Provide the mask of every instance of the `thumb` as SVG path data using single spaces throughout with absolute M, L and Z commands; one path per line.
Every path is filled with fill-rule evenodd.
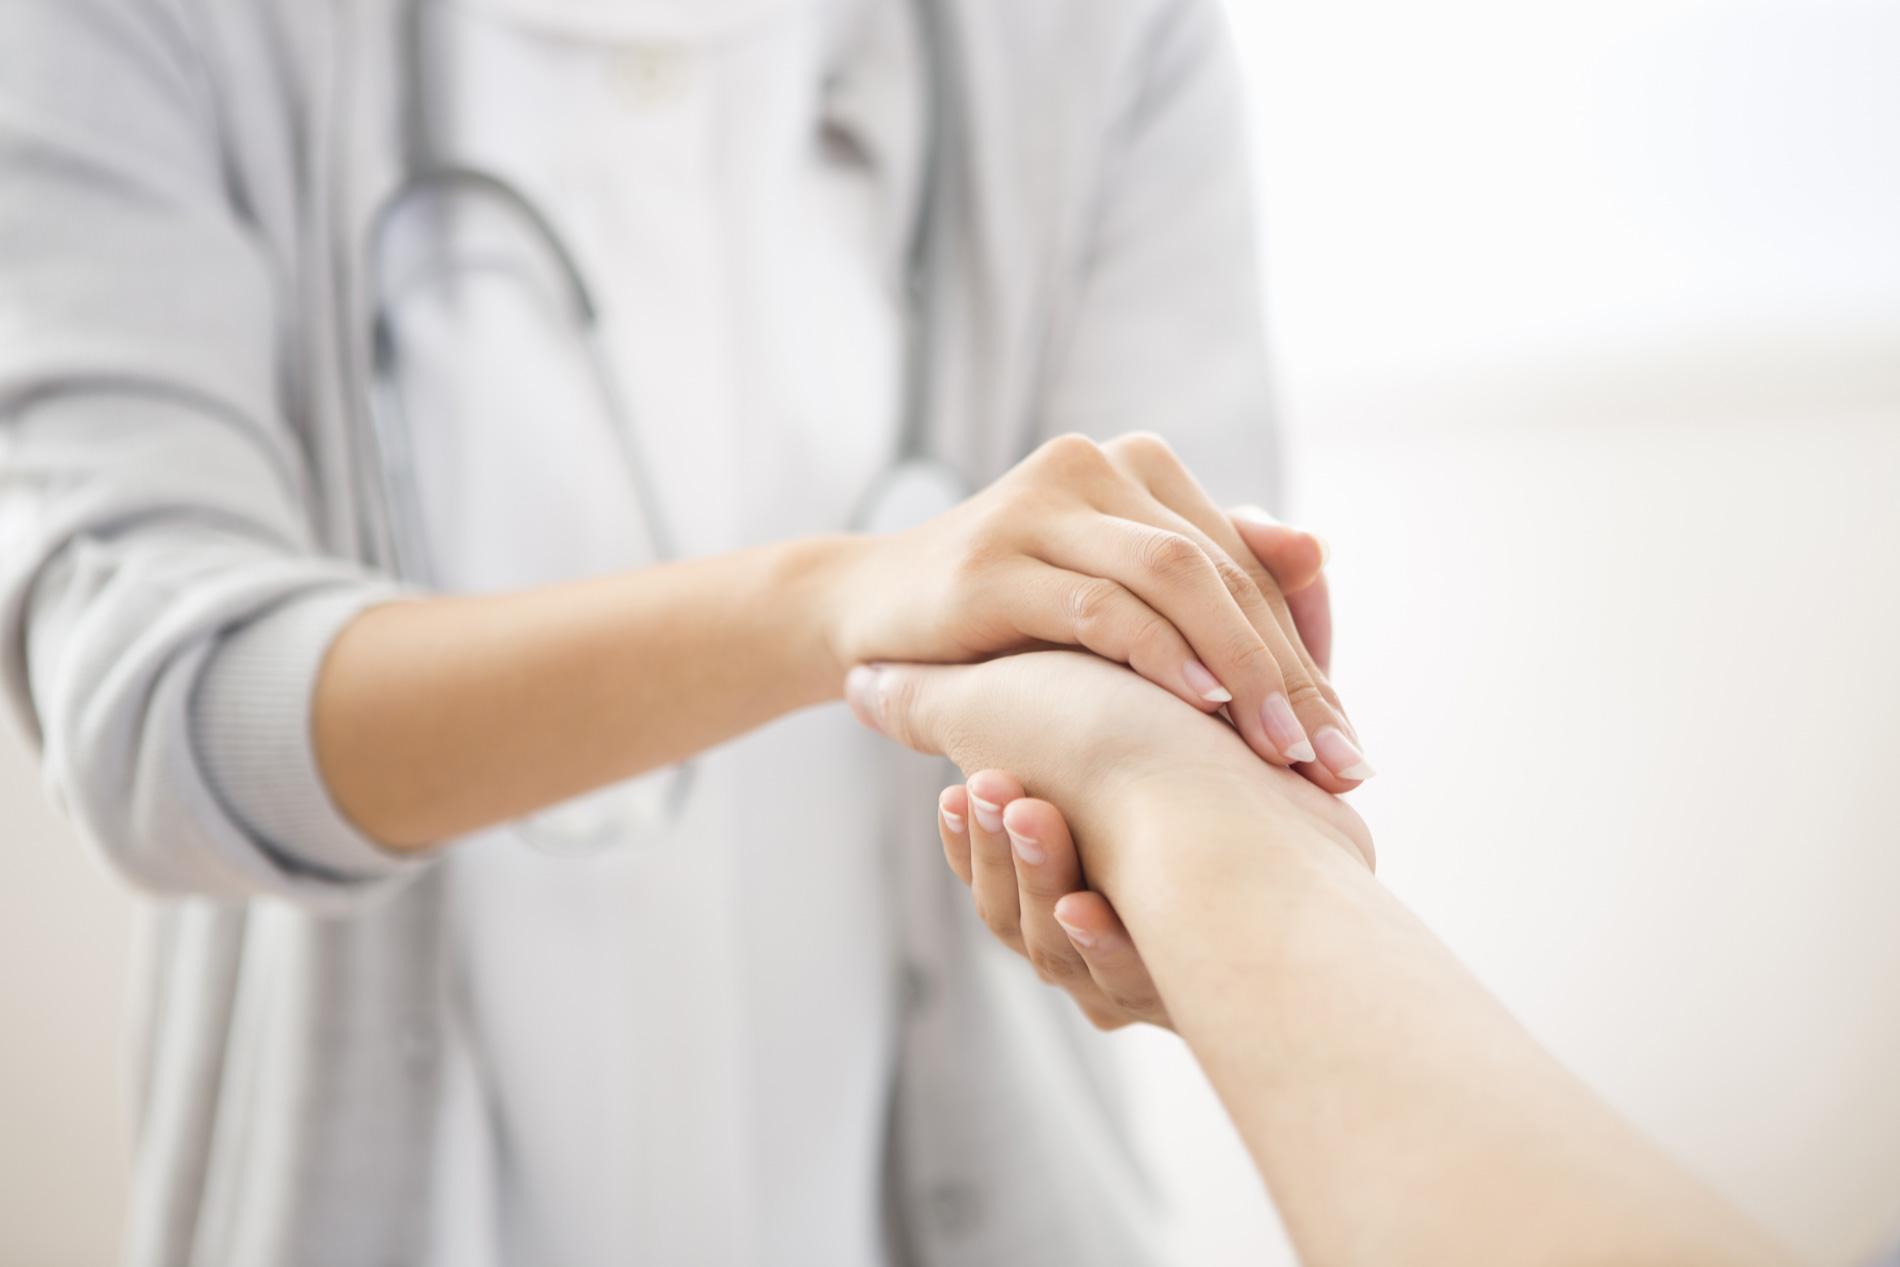
M 852 668 L 846 677 L 845 692 L 850 709 L 860 724 L 920 752 L 938 756 L 945 750 L 938 733 L 944 711 L 939 705 L 946 668 L 908 664 L 872 663 Z

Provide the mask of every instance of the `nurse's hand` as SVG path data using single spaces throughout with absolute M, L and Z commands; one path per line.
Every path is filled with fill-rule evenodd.
M 1349 789 L 1373 773 L 1325 673 L 1299 635 L 1324 610 L 1323 544 L 1250 512 L 1222 513 L 1160 439 L 1136 433 L 1101 445 L 1076 435 L 1050 441 L 982 493 L 918 528 L 886 537 L 853 539 L 823 601 L 834 654 L 845 665 L 891 660 L 958 664 L 1050 645 L 1081 647 L 1126 665 L 1205 714 L 1224 709 L 1255 754 L 1276 765 L 1293 765 L 1329 792 Z M 1297 621 L 1284 592 L 1310 592 Z

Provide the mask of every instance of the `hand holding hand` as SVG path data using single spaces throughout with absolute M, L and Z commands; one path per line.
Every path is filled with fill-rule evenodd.
M 1076 435 L 1050 441 L 993 485 L 956 508 L 908 532 L 862 541 L 826 609 L 834 613 L 832 643 L 843 664 L 889 660 L 956 664 L 1051 645 L 1082 647 L 1127 666 L 1204 714 L 1225 708 L 1246 745 L 1269 763 L 1294 766 L 1327 790 L 1344 791 L 1371 774 L 1335 693 L 1299 636 L 1300 625 L 1268 566 L 1285 565 L 1290 589 L 1308 589 L 1324 552 L 1318 540 L 1257 518 L 1231 519 L 1219 510 L 1161 440 L 1132 434 L 1102 445 Z
M 1108 898 L 1127 859 L 1117 853 L 1134 834 L 1119 830 L 1132 816 L 1178 813 L 1199 804 L 1263 805 L 1259 827 L 1271 831 L 1276 819 L 1303 839 L 1325 837 L 1370 868 L 1373 846 L 1362 821 L 1345 804 L 1283 771 L 1262 766 L 1231 731 L 1116 665 L 1085 655 L 1053 652 L 1016 656 L 968 667 L 881 666 L 852 672 L 848 698 L 861 721 L 921 751 L 946 753 L 972 775 L 966 787 L 948 789 L 939 803 L 939 829 L 948 862 L 972 889 L 979 914 L 999 939 L 1030 960 L 1044 979 L 1067 989 L 1097 1027 L 1116 1028 L 1136 1020 L 1171 1025 L 1145 964 Z

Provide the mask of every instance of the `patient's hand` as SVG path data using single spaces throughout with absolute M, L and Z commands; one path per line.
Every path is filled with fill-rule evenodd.
M 1116 1029 L 1138 1020 L 1169 1027 L 1166 1009 L 1132 939 L 1108 900 L 1086 888 L 1080 861 L 1065 819 L 1052 803 L 1025 796 L 1020 781 L 1002 771 L 983 771 L 971 776 L 967 785 L 948 787 L 940 798 L 939 829 L 948 863 L 971 889 L 979 916 L 999 940 L 1029 960 L 1043 980 L 1067 990 L 1097 1028 Z
M 1108 900 L 1137 840 L 1170 837 L 1122 830 L 1131 819 L 1171 818 L 1179 831 L 1191 831 L 1196 807 L 1242 807 L 1258 816 L 1253 829 L 1271 834 L 1276 820 L 1304 840 L 1319 834 L 1370 866 L 1373 846 L 1361 820 L 1343 803 L 1287 770 L 1263 764 L 1230 728 L 1123 668 L 1083 653 L 1045 651 L 960 667 L 886 666 L 853 671 L 849 700 L 862 721 L 916 749 L 947 754 L 972 776 L 968 790 L 947 791 L 939 824 L 949 862 L 972 887 L 979 911 L 999 938 L 1032 961 L 1044 977 L 1068 989 L 1096 1024 L 1110 1028 L 1136 1020 L 1168 1023 L 1146 970 Z M 1038 863 L 1008 843 L 1011 828 L 1043 856 Z M 1095 944 L 1082 945 L 1062 927 L 1059 914 Z

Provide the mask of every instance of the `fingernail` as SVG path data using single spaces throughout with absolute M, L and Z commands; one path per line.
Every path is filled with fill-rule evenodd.
M 1017 855 L 1025 862 L 1031 865 L 1040 865 L 1044 860 L 1046 855 L 1040 843 L 1032 837 L 1020 834 L 1015 829 L 1008 829 L 1008 836 Z
M 1315 742 L 1319 750 L 1321 762 L 1342 780 L 1364 780 L 1373 777 L 1378 772 L 1365 758 L 1359 748 L 1336 727 L 1326 725 L 1316 733 Z
M 1204 700 L 1213 703 L 1226 703 L 1234 698 L 1199 660 L 1191 659 L 1184 665 L 1183 674 L 1190 688 Z
M 1002 808 L 971 795 L 969 801 L 973 815 L 979 825 L 986 831 L 993 833 L 1003 830 Z
M 1079 946 L 1086 948 L 1092 947 L 1097 943 L 1094 936 L 1077 928 L 1057 915 L 1057 921 L 1071 939 Z
M 1332 554 L 1332 549 L 1328 540 L 1320 534 L 1308 532 L 1318 544 L 1320 552 L 1320 566 L 1323 571 L 1329 565 Z
M 940 805 L 940 813 L 948 829 L 955 835 L 965 835 L 966 827 L 965 818 Z
M 1310 762 L 1315 760 L 1315 752 L 1285 695 L 1276 693 L 1267 699 L 1262 708 L 1262 723 L 1270 740 L 1286 759 L 1293 762 Z
M 1279 521 L 1263 508 L 1251 504 L 1237 507 L 1232 512 L 1235 516 L 1257 524 L 1278 525 Z
M 877 691 L 878 669 L 869 665 L 854 666 L 848 673 L 845 685 L 846 699 L 854 714 L 863 725 L 882 734 L 877 715 Z

